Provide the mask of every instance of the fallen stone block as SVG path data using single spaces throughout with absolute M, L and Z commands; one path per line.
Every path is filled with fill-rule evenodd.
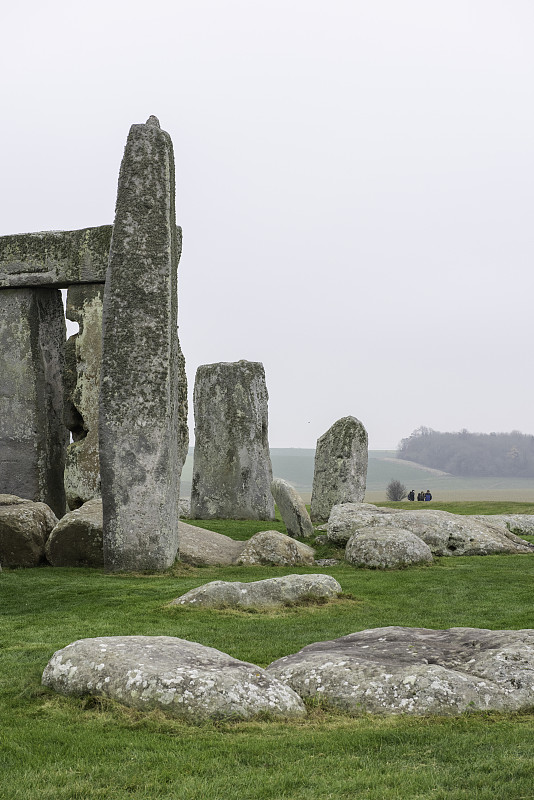
M 297 604 L 311 598 L 318 600 L 334 600 L 342 591 L 340 584 L 331 576 L 320 574 L 309 575 L 291 575 L 246 583 L 240 582 L 214 581 L 191 590 L 170 603 L 171 606 L 205 607 L 216 608 L 249 608 L 278 607 Z
M 303 698 L 319 698 L 328 707 L 354 713 L 368 712 L 379 714 L 452 715 L 471 710 L 518 711 L 531 708 L 534 703 L 534 629 L 497 631 L 471 628 L 452 628 L 448 630 L 435 630 L 392 626 L 361 631 L 334 640 L 311 644 L 295 654 L 284 657 L 272 663 L 266 670 L 292 688 Z
M 179 557 L 181 561 L 196 566 L 222 566 L 234 564 L 246 542 L 237 541 L 218 533 L 185 523 L 180 520 L 179 525 Z
M 304 705 L 296 693 L 264 670 L 252 664 L 238 660 L 216 649 L 182 639 L 164 636 L 116 636 L 78 640 L 55 653 L 44 670 L 42 681 L 44 685 L 64 695 L 109 697 L 141 711 L 162 710 L 171 716 L 194 722 L 212 719 L 249 719 L 261 713 L 267 713 L 275 717 L 303 717 L 306 713 Z

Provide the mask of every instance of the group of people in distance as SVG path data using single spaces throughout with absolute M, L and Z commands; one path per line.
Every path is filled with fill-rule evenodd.
M 417 501 L 432 501 L 432 496 L 429 490 L 425 491 L 420 491 L 417 495 Z M 413 501 L 415 500 L 415 491 L 412 489 L 408 494 L 408 500 Z

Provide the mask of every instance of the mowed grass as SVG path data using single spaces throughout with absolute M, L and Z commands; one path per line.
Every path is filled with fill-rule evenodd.
M 47 568 L 4 571 L 0 576 L 0 798 L 106 799 L 225 800 L 316 800 L 360 797 L 375 800 L 404 798 L 457 799 L 534 798 L 534 711 L 517 714 L 467 714 L 456 718 L 345 716 L 312 706 L 307 719 L 299 722 L 261 721 L 187 725 L 157 713 L 144 715 L 108 701 L 58 696 L 40 686 L 41 673 L 53 652 L 78 638 L 121 634 L 170 635 L 201 642 L 262 666 L 311 642 L 338 637 L 358 630 L 389 625 L 441 628 L 467 626 L 495 629 L 533 627 L 534 556 L 527 555 L 437 559 L 433 566 L 395 571 L 356 570 L 344 564 L 326 569 L 238 568 L 194 568 L 181 565 L 159 575 L 109 575 L 100 570 Z M 297 572 L 329 573 L 338 579 L 347 597 L 329 605 L 286 609 L 266 614 L 165 607 L 169 601 L 193 587 L 214 579 L 249 581 Z M 257 523 L 221 521 L 221 532 L 245 539 L 257 530 Z M 278 527 L 269 521 L 262 528 Z

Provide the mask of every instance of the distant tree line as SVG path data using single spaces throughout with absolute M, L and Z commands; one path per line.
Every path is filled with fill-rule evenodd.
M 460 432 L 444 433 L 424 427 L 420 427 L 399 443 L 397 457 L 459 476 L 493 476 L 534 477 L 534 436 L 515 431 L 508 433 L 471 433 L 464 429 Z

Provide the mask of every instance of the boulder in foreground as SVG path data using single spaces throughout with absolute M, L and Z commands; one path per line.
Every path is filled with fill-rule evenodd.
M 386 627 L 357 632 L 334 640 L 311 644 L 297 653 L 275 661 L 267 669 L 272 674 L 295 690 L 302 697 L 320 698 L 329 707 L 354 713 L 365 712 L 389 714 L 425 714 L 454 715 L 470 710 L 520 711 L 534 706 L 534 629 L 497 631 L 471 628 L 452 628 L 448 630 L 434 630 L 418 628 Z
M 340 584 L 331 576 L 320 574 L 310 574 L 308 575 L 291 575 L 246 583 L 240 582 L 214 581 L 191 590 L 175 600 L 169 605 L 210 607 L 215 608 L 252 608 L 273 607 L 296 604 L 310 598 L 321 600 L 335 599 L 342 591 Z
M 261 713 L 268 713 L 276 717 L 304 717 L 306 712 L 303 703 L 296 693 L 271 674 L 252 664 L 238 660 L 213 648 L 178 638 L 163 636 L 117 636 L 78 640 L 55 653 L 44 670 L 42 684 L 62 694 L 79 696 L 88 695 L 112 698 L 126 705 L 142 711 L 160 709 L 172 716 L 193 722 L 211 719 L 251 718 Z

